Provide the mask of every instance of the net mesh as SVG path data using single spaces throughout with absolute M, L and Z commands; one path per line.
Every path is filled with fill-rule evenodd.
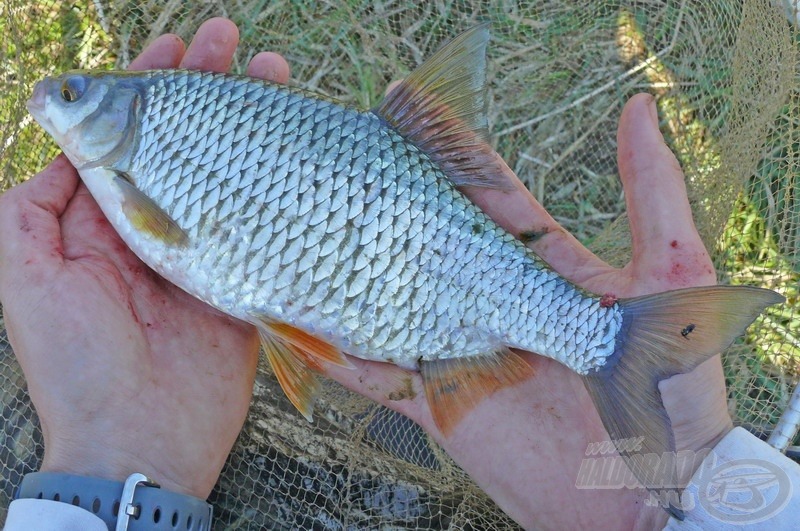
M 155 36 L 172 31 L 188 41 L 201 22 L 212 16 L 227 16 L 239 25 L 242 40 L 232 68 L 240 73 L 256 51 L 271 50 L 283 53 L 293 67 L 293 83 L 367 108 L 377 104 L 387 83 L 403 76 L 446 39 L 481 21 L 492 21 L 490 52 L 490 124 L 497 150 L 559 222 L 610 263 L 621 265 L 630 257 L 630 241 L 616 166 L 616 126 L 624 101 L 638 91 L 656 94 L 663 133 L 682 164 L 699 230 L 714 259 L 721 282 L 757 285 L 779 290 L 789 303 L 769 309 L 724 356 L 731 413 L 738 424 L 767 435 L 786 409 L 800 373 L 800 293 L 800 203 L 796 183 L 800 162 L 800 97 L 797 14 L 787 2 L 762 0 L 592 1 L 480 2 L 476 1 L 386 2 L 269 2 L 261 0 L 59 2 L 51 0 L 6 0 L 0 7 L 0 124 L 0 190 L 32 176 L 58 151 L 23 107 L 36 79 L 70 68 L 123 68 Z M 508 529 L 515 526 L 415 424 L 329 383 L 325 385 L 314 424 L 305 422 L 288 403 L 267 366 L 259 369 L 250 415 L 212 496 L 219 529 L 359 529 L 363 528 Z M 0 498 L 0 519 L 21 476 L 37 469 L 42 455 L 42 437 L 0 317 Z

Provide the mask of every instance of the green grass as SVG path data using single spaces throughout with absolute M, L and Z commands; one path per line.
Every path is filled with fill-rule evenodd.
M 110 39 L 101 28 L 91 9 L 81 8 L 69 3 L 54 3 L 41 0 L 30 2 L 14 0 L 0 7 L 0 32 L 4 37 L 0 51 L 0 58 L 7 68 L 0 79 L 0 123 L 5 124 L 0 131 L 0 166 L 3 176 L 0 180 L 0 190 L 25 179 L 40 169 L 58 153 L 56 146 L 30 118 L 24 106 L 32 91 L 34 83 L 45 76 L 72 68 L 103 68 L 113 64 L 114 57 L 109 48 Z
M 796 262 L 783 254 L 757 198 L 743 192 L 719 242 L 718 254 L 723 270 L 728 272 L 728 280 L 734 284 L 759 285 L 775 289 L 787 298 L 786 304 L 770 307 L 744 337 L 745 349 L 731 349 L 725 359 L 726 379 L 729 388 L 730 406 L 736 418 L 742 423 L 768 432 L 786 406 L 800 374 L 800 276 Z M 800 444 L 799 434 L 794 444 Z

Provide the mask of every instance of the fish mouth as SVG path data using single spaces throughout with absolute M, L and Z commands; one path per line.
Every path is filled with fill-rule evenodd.
M 47 105 L 48 93 L 57 81 L 52 78 L 48 77 L 37 82 L 34 86 L 32 95 L 26 102 L 26 107 L 30 114 L 34 119 L 56 142 L 71 161 L 69 145 L 65 145 L 64 140 L 53 123 L 53 121 L 47 110 Z
M 49 89 L 53 82 L 52 78 L 45 78 L 34 85 L 33 93 L 26 103 L 26 107 L 29 113 L 42 128 L 53 137 L 58 138 L 55 134 L 55 129 L 47 112 L 47 94 Z
M 50 80 L 46 78 L 38 82 L 34 86 L 33 93 L 26 103 L 27 110 L 43 129 L 52 135 L 53 131 L 51 122 L 46 111 L 48 83 Z
M 38 116 L 44 111 L 46 100 L 46 90 L 44 86 L 44 81 L 40 81 L 35 84 L 31 98 L 27 100 L 26 105 L 28 111 L 38 119 Z

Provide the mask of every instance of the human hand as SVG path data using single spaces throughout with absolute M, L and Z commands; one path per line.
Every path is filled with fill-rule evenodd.
M 223 315 L 166 282 L 144 265 L 117 236 L 63 154 L 36 177 L 0 196 L 0 296 L 9 337 L 27 379 L 30 395 L 41 421 L 45 446 L 43 471 L 56 471 L 120 480 L 137 471 L 156 479 L 166 489 L 207 498 L 245 419 L 250 400 L 258 355 L 258 339 L 253 327 Z M 131 65 L 131 69 L 180 68 L 228 71 L 238 40 L 238 30 L 230 21 L 214 18 L 201 26 L 188 49 L 174 34 L 158 37 Z M 258 54 L 248 66 L 248 75 L 285 82 L 289 75 L 288 64 L 276 54 Z
M 666 512 L 645 505 L 646 494 L 638 490 L 579 490 L 574 486 L 588 443 L 607 440 L 607 435 L 579 376 L 553 360 L 533 355 L 525 355 L 536 373 L 529 381 L 496 392 L 467 415 L 447 437 L 438 431 L 432 419 L 419 376 L 389 365 L 352 359 L 357 372 L 329 366 L 326 373 L 350 388 L 404 414 L 421 424 L 506 512 L 525 526 L 551 528 L 657 526 L 666 520 Z M 633 260 L 622 269 L 614 269 L 593 255 L 554 221 L 515 177 L 516 190 L 510 193 L 485 189 L 466 190 L 471 199 L 502 226 L 518 237 L 529 232 L 543 235 L 529 245 L 562 276 L 596 294 L 611 293 L 623 298 L 693 286 L 713 285 L 716 280 L 712 264 L 693 223 L 680 166 L 660 135 L 656 109 L 651 95 L 638 95 L 631 99 L 623 110 L 618 135 L 620 173 L 625 191 L 633 243 Z M 659 384 L 663 400 L 672 421 L 677 450 L 699 450 L 711 447 L 732 428 L 726 405 L 726 394 L 719 355 L 686 374 L 673 377 Z M 412 389 L 399 394 L 413 399 L 392 400 L 410 384 Z

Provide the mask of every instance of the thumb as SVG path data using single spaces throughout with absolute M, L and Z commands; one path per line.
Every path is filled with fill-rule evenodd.
M 59 219 L 75 192 L 78 182 L 77 173 L 62 154 L 54 160 L 46 169 L 29 180 L 4 193 L 0 199 L 0 252 L 0 292 L 6 292 L 10 287 L 19 285 L 21 278 L 39 278 L 61 265 L 63 261 L 63 249 Z

